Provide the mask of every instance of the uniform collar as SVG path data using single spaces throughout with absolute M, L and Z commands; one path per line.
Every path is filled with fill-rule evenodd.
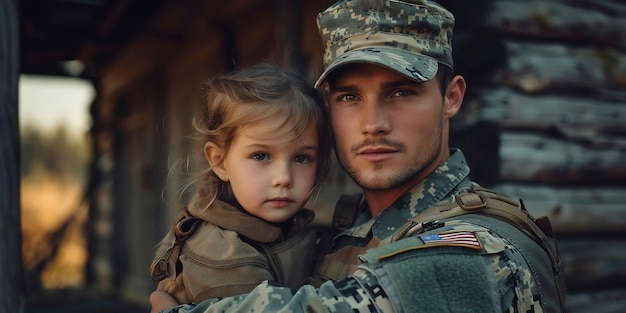
M 373 218 L 371 217 L 366 207 L 363 211 L 357 218 L 356 226 L 342 232 L 339 236 L 343 235 L 361 238 L 367 238 L 371 231 L 377 238 L 385 238 L 392 234 L 395 230 L 406 222 L 409 218 L 418 214 L 434 204 L 462 191 L 466 191 L 471 189 L 471 182 L 468 177 L 470 170 L 469 166 L 462 152 L 457 149 L 450 149 L 451 156 L 424 180 L 405 193 L 389 207 Z

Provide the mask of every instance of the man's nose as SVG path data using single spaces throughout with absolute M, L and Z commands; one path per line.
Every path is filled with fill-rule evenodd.
M 361 120 L 362 133 L 366 135 L 379 135 L 388 133 L 391 129 L 391 125 L 389 120 L 387 111 L 384 106 L 381 100 L 377 100 L 366 103 L 362 106 L 360 114 Z

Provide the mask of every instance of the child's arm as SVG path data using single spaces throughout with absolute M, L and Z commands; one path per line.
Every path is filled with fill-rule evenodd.
M 153 291 L 150 296 L 150 302 L 152 307 L 150 313 L 157 313 L 167 309 L 173 308 L 179 304 L 166 292 L 162 291 Z

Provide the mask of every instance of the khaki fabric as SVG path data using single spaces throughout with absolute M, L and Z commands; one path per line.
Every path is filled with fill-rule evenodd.
M 260 283 L 266 280 L 273 281 L 291 288 L 298 288 L 305 282 L 313 265 L 316 239 L 316 233 L 311 230 L 310 224 L 314 216 L 312 211 L 303 209 L 293 218 L 290 233 L 285 237 L 282 232 L 281 228 L 245 213 L 221 201 L 217 201 L 205 210 L 189 208 L 192 219 L 198 218 L 199 223 L 191 228 L 191 234 L 180 244 L 180 254 L 174 265 L 170 265 L 164 278 L 159 283 L 156 289 L 165 291 L 174 296 L 179 303 L 199 302 L 210 298 L 230 296 L 249 292 Z M 152 270 L 154 273 L 154 264 L 167 257 L 176 245 L 175 226 L 156 247 Z

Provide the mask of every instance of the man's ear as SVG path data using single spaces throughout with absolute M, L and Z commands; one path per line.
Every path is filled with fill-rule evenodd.
M 223 181 L 228 181 L 228 174 L 226 168 L 224 167 L 224 163 L 225 153 L 223 149 L 214 143 L 209 142 L 204 145 L 204 151 L 205 157 L 210 166 L 211 170 Z
M 463 77 L 459 75 L 455 75 L 450 82 L 446 90 L 444 101 L 445 107 L 445 116 L 449 119 L 456 115 L 460 109 L 463 102 L 464 96 L 466 89 L 466 83 Z

